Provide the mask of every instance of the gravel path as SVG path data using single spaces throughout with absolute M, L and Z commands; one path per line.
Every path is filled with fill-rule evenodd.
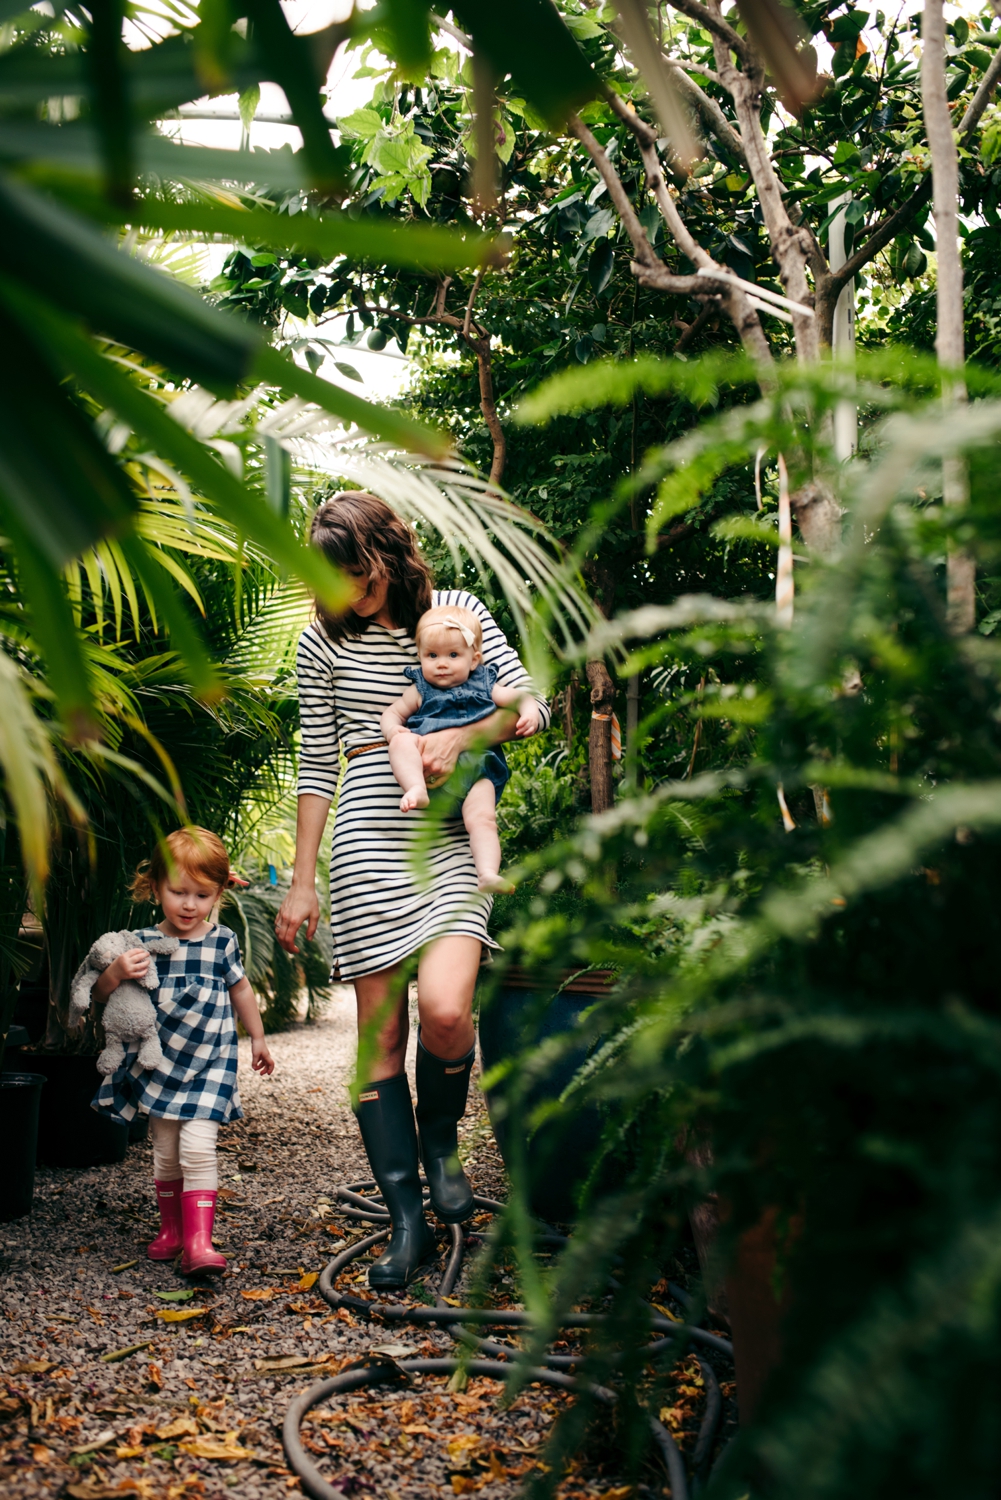
M 122 1165 L 80 1170 L 39 1169 L 33 1214 L 0 1227 L 1 1305 L 7 1317 L 0 1366 L 0 1491 L 7 1500 L 137 1495 L 146 1500 L 220 1497 L 233 1490 L 245 1500 L 274 1500 L 298 1487 L 280 1448 L 280 1426 L 289 1401 L 321 1373 L 331 1373 L 383 1343 L 399 1356 L 450 1353 L 447 1335 L 406 1329 L 389 1333 L 327 1308 L 312 1285 L 331 1253 L 360 1230 L 332 1209 L 334 1188 L 366 1177 L 367 1166 L 346 1094 L 355 1048 L 352 994 L 343 991 L 320 1023 L 270 1038 L 277 1068 L 272 1079 L 258 1079 L 249 1069 L 249 1043 L 241 1042 L 241 1093 L 247 1118 L 221 1131 L 221 1202 L 215 1238 L 231 1261 L 223 1279 L 199 1283 L 187 1301 L 163 1297 L 191 1289 L 171 1265 L 148 1262 L 144 1250 L 156 1226 L 149 1144 L 133 1145 Z M 485 1500 L 506 1500 L 520 1489 L 564 1396 L 544 1387 L 529 1388 L 508 1412 L 498 1409 L 494 1382 L 476 1381 L 454 1394 L 436 1377 L 424 1377 L 405 1390 L 364 1392 L 319 1411 L 303 1425 L 308 1445 L 346 1496 L 380 1493 L 393 1500 L 484 1491 Z M 503 1170 L 476 1085 L 460 1140 L 465 1163 L 480 1193 L 504 1195 Z M 591 1443 L 596 1456 L 582 1461 L 560 1486 L 560 1495 L 624 1500 L 631 1491 L 614 1472 L 613 1446 Z

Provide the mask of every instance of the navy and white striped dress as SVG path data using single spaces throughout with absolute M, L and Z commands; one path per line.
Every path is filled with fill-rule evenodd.
M 331 923 L 334 946 L 333 977 L 346 981 L 393 966 L 440 935 L 468 935 L 496 948 L 486 929 L 493 898 L 479 894 L 468 837 L 461 820 L 441 823 L 425 864 L 430 883 L 417 885 L 409 857 L 427 812 L 399 812 L 400 792 L 384 745 L 348 760 L 338 797 L 330 866 Z M 380 714 L 411 685 L 403 670 L 418 663 L 417 647 L 405 630 L 370 623 L 363 632 L 334 643 L 315 623 L 300 638 L 298 660 L 301 742 L 298 792 L 333 799 L 338 787 L 341 753 L 382 741 Z M 466 608 L 480 617 L 483 633 L 483 660 L 498 669 L 497 681 L 504 686 L 532 689 L 526 670 L 483 603 L 464 590 L 434 591 L 433 604 Z M 549 723 L 548 706 L 539 698 L 543 727 Z
M 177 1120 L 207 1119 L 222 1122 L 243 1118 L 237 1087 L 237 1029 L 229 991 L 245 976 L 237 936 L 231 929 L 217 924 L 199 939 L 181 940 L 176 953 L 152 956 L 157 965 L 159 988 L 150 994 L 157 1011 L 157 1028 L 164 1059 L 159 1069 L 149 1072 L 139 1067 L 136 1048 L 129 1051 L 120 1069 L 103 1080 L 91 1107 L 120 1120 L 130 1121 L 137 1112 Z M 140 929 L 136 935 L 142 939 L 163 936 L 158 927 Z

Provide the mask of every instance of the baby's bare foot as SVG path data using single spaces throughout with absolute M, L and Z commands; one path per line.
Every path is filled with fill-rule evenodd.
M 429 797 L 425 786 L 421 784 L 407 789 L 400 803 L 400 812 L 407 812 L 414 809 L 425 807 L 429 805 Z
M 487 894 L 510 894 L 514 892 L 515 886 L 511 881 L 499 874 L 483 874 L 478 877 L 477 885 L 479 892 Z

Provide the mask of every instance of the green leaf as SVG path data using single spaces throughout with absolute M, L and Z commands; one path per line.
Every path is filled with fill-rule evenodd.
M 585 370 L 571 368 L 557 374 L 525 398 L 513 413 L 517 423 L 527 425 L 544 423 L 556 416 L 591 410 L 606 404 L 621 406 L 628 404 L 637 392 L 658 396 L 674 390 L 683 393 L 695 404 L 701 405 L 713 400 L 718 384 L 725 382 L 735 385 L 756 380 L 754 365 L 743 356 L 706 357 L 696 362 L 660 359 L 654 356 L 640 355 L 628 363 L 606 359 L 596 362 Z
M 614 251 L 611 241 L 605 237 L 596 244 L 588 262 L 588 278 L 595 295 L 600 295 L 608 285 L 614 269 Z
M 342 164 L 330 138 L 330 123 L 325 117 L 320 92 L 336 47 L 350 33 L 350 25 L 328 27 L 324 32 L 298 37 L 291 29 L 278 0 L 245 0 L 245 11 L 253 22 L 255 48 L 269 61 L 269 78 L 281 85 L 303 139 L 303 148 L 313 186 L 322 191 L 335 191 L 343 182 Z
M 194 1289 L 179 1289 L 165 1292 L 158 1291 L 154 1291 L 153 1295 L 162 1301 L 183 1303 L 192 1300 L 196 1294 Z
M 241 120 L 245 130 L 249 130 L 260 102 L 261 94 L 260 85 L 255 83 L 239 94 L 238 105 Z
M 319 255 L 328 260 L 341 255 L 353 260 L 369 259 L 383 264 L 421 269 L 455 270 L 498 263 L 507 248 L 503 239 L 473 231 L 454 230 L 429 224 L 385 222 L 330 213 L 316 217 L 303 213 L 292 216 L 256 208 L 247 210 L 209 203 L 171 203 L 150 199 L 119 215 L 109 215 L 107 205 L 92 200 L 86 206 L 107 219 L 170 231 L 232 236 L 238 243 L 269 246 Z
M 416 81 L 424 81 L 421 77 L 426 72 L 431 59 L 430 7 L 426 0 L 384 0 L 385 25 L 392 44 L 392 56 L 404 72 L 414 76 Z
M 0 480 L 0 521 L 11 541 L 22 591 L 31 615 L 32 635 L 45 661 L 47 684 L 54 696 L 62 718 L 72 738 L 78 739 L 92 736 L 94 729 L 89 675 L 79 636 L 60 573 L 22 525 L 17 511 L 12 508 Z
M 0 269 L 73 314 L 83 317 L 91 327 L 212 388 L 229 394 L 247 374 L 261 340 L 258 332 L 213 308 L 179 282 L 117 250 L 85 220 L 10 178 L 0 178 Z
M 163 136 L 138 134 L 132 139 L 137 173 L 172 180 L 239 182 L 286 190 L 307 189 L 311 183 L 302 153 L 293 153 L 288 146 L 276 151 L 233 151 L 177 144 Z M 0 157 L 31 163 L 36 179 L 43 163 L 63 167 L 90 179 L 100 172 L 101 164 L 98 136 L 86 123 L 56 126 L 37 123 L 4 121 L 0 123 Z M 347 157 L 348 148 L 335 148 Z
M 451 8 L 456 19 L 471 35 L 478 51 L 488 58 L 499 78 L 511 73 L 524 97 L 534 106 L 552 127 L 559 127 L 577 106 L 600 95 L 603 87 L 574 38 L 550 0 L 507 0 L 503 6 L 492 0 L 461 0 Z
M 204 702 L 212 702 L 224 696 L 223 685 L 206 647 L 173 584 L 156 565 L 142 542 L 134 536 L 122 538 L 119 544 L 127 561 L 143 587 L 152 610 L 159 612 L 167 628 L 172 644 L 183 661 L 194 695 Z
M 28 322 L 80 383 L 146 439 L 156 451 L 193 480 L 233 525 L 259 543 L 276 563 L 303 578 L 317 596 L 329 600 L 333 610 L 345 603 L 345 586 L 318 552 L 300 545 L 288 527 L 258 498 L 246 490 L 210 452 L 110 361 L 104 358 L 78 330 L 40 301 L 22 296 L 11 305 L 12 288 L 0 282 L 0 292 L 20 319 Z M 287 362 L 275 356 L 284 371 Z
M 49 362 L 41 357 L 27 329 L 0 310 L 0 337 L 5 355 L 0 364 L 0 483 L 5 493 L 5 508 L 55 571 L 108 533 L 126 529 L 138 506 L 127 480 L 94 433 L 93 428 L 62 388 Z
M 126 49 L 122 34 L 124 7 L 121 0 L 89 0 L 90 21 L 85 59 L 91 90 L 91 107 L 100 139 L 107 195 L 113 201 L 128 201 L 133 186 L 134 166 L 132 147 L 132 120 L 125 71 Z

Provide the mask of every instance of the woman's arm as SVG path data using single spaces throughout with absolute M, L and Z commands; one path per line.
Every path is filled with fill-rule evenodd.
M 298 796 L 295 860 L 291 884 L 275 922 L 276 935 L 281 946 L 290 953 L 299 954 L 295 939 L 303 923 L 307 923 L 306 939 L 313 939 L 319 920 L 319 905 L 315 888 L 317 859 L 332 798 L 305 793 Z
M 228 991 L 235 1014 L 252 1040 L 252 1069 L 266 1076 L 272 1073 L 275 1066 L 264 1037 L 263 1027 L 256 998 L 248 980 L 244 976 Z
M 440 730 L 424 736 L 417 736 L 421 751 L 425 778 L 429 785 L 448 778 L 455 768 L 459 755 L 474 745 L 486 747 L 513 739 L 516 734 L 516 719 L 508 710 L 499 709 L 489 717 L 459 728 Z
M 299 764 L 296 852 L 291 886 L 274 924 L 279 944 L 292 954 L 299 953 L 295 940 L 303 921 L 307 923 L 307 937 L 312 939 L 319 921 L 319 906 L 315 889 L 317 856 L 339 776 L 340 760 L 333 672 L 337 662 L 329 642 L 310 626 L 300 638 L 297 660 L 297 673 L 301 734 Z

